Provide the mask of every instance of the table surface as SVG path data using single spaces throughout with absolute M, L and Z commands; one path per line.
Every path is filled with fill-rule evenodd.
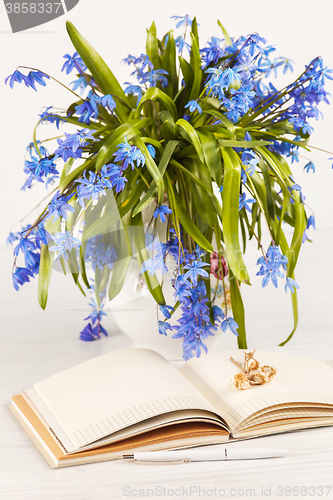
M 78 499 L 82 500 L 145 497 L 177 497 L 181 498 L 224 497 L 247 498 L 252 496 L 275 498 L 299 496 L 317 498 L 333 498 L 333 428 L 322 428 L 261 438 L 236 444 L 242 447 L 260 446 L 285 448 L 290 451 L 287 457 L 268 460 L 202 463 L 192 463 L 184 465 L 150 466 L 125 464 L 120 461 L 99 463 L 63 469 L 51 470 L 6 408 L 12 395 L 55 373 L 93 357 L 119 348 L 132 346 L 132 341 L 119 331 L 110 316 L 105 323 L 110 337 L 91 343 L 78 341 L 78 333 L 84 324 L 83 318 L 88 315 L 84 300 L 68 278 L 56 273 L 52 280 L 49 303 L 45 312 L 41 311 L 36 301 L 37 282 L 26 284 L 18 293 L 12 288 L 10 280 L 11 250 L 2 246 L 0 253 L 1 282 L 0 287 L 1 320 L 0 381 L 1 387 L 0 422 L 0 498 L 13 500 Z M 300 322 L 295 337 L 282 349 L 287 353 L 315 356 L 324 360 L 333 359 L 332 310 L 332 264 L 331 253 L 333 233 L 332 229 L 317 231 L 313 243 L 304 247 L 298 267 L 297 280 L 301 285 L 299 296 Z M 290 299 L 282 289 L 262 288 L 255 278 L 253 287 L 244 289 L 249 348 L 281 350 L 277 345 L 287 337 L 292 324 Z M 236 347 L 234 336 L 230 333 L 221 336 L 216 343 L 216 348 Z

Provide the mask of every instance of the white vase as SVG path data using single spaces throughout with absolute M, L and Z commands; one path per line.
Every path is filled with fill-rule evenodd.
M 172 337 L 173 333 L 170 329 L 167 336 L 159 334 L 158 327 L 158 320 L 164 320 L 163 314 L 159 311 L 158 306 L 152 297 L 140 273 L 140 268 L 137 260 L 132 259 L 126 276 L 123 288 L 117 297 L 107 304 L 105 308 L 110 310 L 115 321 L 122 332 L 132 339 L 137 347 L 142 347 L 152 349 L 160 353 L 168 360 L 183 360 L 182 338 L 174 339 Z M 169 270 L 163 277 L 163 291 L 167 305 L 173 305 L 175 301 L 173 294 L 174 290 L 171 284 L 171 280 L 173 276 L 172 269 L 174 262 L 172 258 L 166 263 Z M 208 337 L 204 342 L 208 349 L 212 349 L 217 335 L 221 334 L 221 329 L 218 329 L 213 336 Z M 170 320 L 166 320 L 172 325 L 175 325 L 177 320 L 181 315 L 181 309 L 175 311 Z

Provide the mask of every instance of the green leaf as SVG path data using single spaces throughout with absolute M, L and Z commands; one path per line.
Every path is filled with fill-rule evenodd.
M 219 20 L 217 22 L 223 33 L 224 38 L 225 42 L 225 45 L 228 46 L 232 45 L 232 42 L 230 37 L 228 33 L 224 27 Z
M 158 195 L 158 203 L 161 204 L 163 200 L 164 194 L 164 185 L 163 178 L 148 150 L 144 142 L 137 136 L 133 141 L 136 146 L 139 147 L 142 152 L 146 158 L 145 164 L 149 172 L 154 180 L 156 184 Z
M 66 24 L 67 31 L 75 48 L 90 71 L 94 79 L 104 94 L 110 94 L 117 98 L 115 112 L 121 121 L 125 122 L 129 113 L 129 105 L 128 100 L 121 86 L 109 68 L 101 57 L 90 44 L 78 31 L 71 22 L 67 21 Z
M 302 243 L 304 232 L 306 228 L 306 219 L 305 212 L 303 204 L 301 200 L 300 193 L 297 191 L 293 190 L 294 199 L 295 215 L 295 226 L 290 247 L 290 249 L 287 254 L 288 260 L 287 272 L 287 276 L 291 277 L 293 273 L 295 268 Z
M 194 100 L 198 98 L 200 93 L 201 83 L 202 79 L 201 60 L 199 48 L 198 43 L 192 32 L 191 35 L 191 65 L 193 69 L 194 73 L 194 78 L 193 85 L 191 91 L 189 100 Z
M 47 245 L 42 245 L 40 253 L 40 261 L 38 279 L 38 301 L 40 306 L 43 310 L 46 308 L 48 295 L 48 291 L 51 279 L 52 271 L 52 266 L 54 257 L 54 253 L 50 254 L 49 250 Z
M 221 155 L 218 144 L 213 133 L 205 128 L 203 127 L 196 130 L 202 145 L 205 161 L 209 169 L 211 177 L 214 179 L 218 186 L 221 186 L 222 168 Z
M 211 178 L 208 168 L 197 159 L 184 159 L 184 166 L 198 179 L 207 187 L 204 190 L 195 183 L 191 184 L 191 190 L 198 215 L 206 224 L 212 228 L 214 228 L 217 222 L 216 217 L 216 212 L 213 200 Z
M 148 89 L 145 93 L 141 99 L 135 114 L 136 118 L 140 116 L 141 110 L 145 102 L 150 100 L 154 101 L 158 101 L 165 106 L 166 109 L 169 110 L 175 122 L 177 120 L 178 114 L 177 108 L 174 102 L 167 94 L 156 87 L 151 87 L 153 88 Z
M 156 31 L 156 27 L 155 22 L 153 22 L 149 30 L 147 29 L 146 49 L 146 53 L 148 56 L 150 61 L 153 63 L 154 69 L 156 69 L 160 68 L 160 62 L 158 54 L 158 43 Z
M 268 211 L 273 221 L 275 218 L 275 204 L 273 196 L 272 188 L 271 183 L 271 178 L 268 171 L 266 164 L 263 160 L 259 160 L 259 167 L 263 175 L 264 183 L 265 183 L 267 200 Z
M 113 225 L 117 223 L 120 219 L 120 214 L 118 209 L 117 204 L 112 191 L 109 190 L 105 198 L 107 198 L 106 203 L 104 197 L 99 200 L 98 204 L 94 208 L 92 212 L 92 218 L 87 220 L 83 230 L 81 241 L 83 242 L 88 240 L 98 235 L 106 234 L 110 233 Z M 102 206 L 105 204 L 105 208 L 102 216 L 99 216 L 98 205 L 100 202 Z
M 235 140 L 231 140 L 219 139 L 218 142 L 219 146 L 234 148 L 232 147 L 251 148 L 249 149 L 257 148 L 261 146 L 270 145 L 271 143 L 267 141 L 255 141 Z M 218 134 L 215 135 L 218 136 Z
M 171 141 L 167 143 L 167 144 L 159 162 L 158 169 L 162 178 L 168 165 L 172 155 L 175 149 L 179 143 L 179 141 Z M 133 216 L 134 216 L 141 212 L 154 201 L 155 197 L 156 189 L 156 184 L 154 181 L 144 197 L 140 201 L 136 206 L 133 211 Z
M 213 106 L 207 102 L 202 105 L 202 112 L 211 115 L 215 118 L 220 120 L 230 133 L 233 134 L 235 133 L 235 127 L 234 123 L 230 120 L 220 111 Z
M 194 72 L 191 66 L 183 57 L 179 56 L 179 60 L 180 66 L 183 76 L 185 83 L 186 91 L 186 95 L 188 95 L 189 96 L 185 99 L 186 103 L 189 99 L 190 90 L 192 89 L 194 78 Z
M 74 158 L 70 157 L 65 163 L 61 174 L 60 180 L 60 184 L 61 186 L 68 175 L 72 166 L 74 162 Z
M 246 333 L 245 324 L 245 312 L 241 294 L 237 280 L 229 267 L 230 294 L 233 316 L 234 319 L 238 325 L 237 331 L 238 335 L 237 340 L 239 349 L 247 349 Z
M 183 207 L 180 200 L 179 196 L 175 190 L 174 194 L 176 202 L 176 208 L 178 217 L 180 222 L 184 229 L 193 239 L 200 247 L 210 253 L 214 252 L 213 246 L 211 244 L 200 231 L 196 225 L 193 222 L 191 218 Z
M 132 218 L 127 217 L 123 219 L 124 227 L 119 229 L 118 231 L 114 231 L 112 235 L 112 243 L 117 255 L 117 260 L 114 261 L 112 270 L 110 283 L 108 291 L 108 295 L 110 300 L 116 297 L 120 292 L 123 286 L 128 269 L 132 258 L 131 245 L 128 234 L 125 222 L 129 221 Z
M 232 148 L 223 148 L 222 152 L 224 163 L 224 185 L 222 197 L 223 201 L 222 208 L 222 216 L 223 232 L 228 265 L 237 279 L 249 284 L 250 280 L 243 258 L 239 242 L 239 198 L 241 171 L 239 159 L 237 155 Z
M 204 155 L 203 153 L 203 149 L 200 140 L 196 131 L 189 122 L 181 118 L 182 119 L 177 120 L 175 124 L 176 131 L 179 128 L 183 129 L 179 132 L 182 134 L 182 130 L 184 130 L 185 131 L 184 138 L 190 142 L 192 143 L 195 148 L 201 162 L 205 163 Z
M 169 32 L 169 36 L 165 51 L 163 58 L 163 69 L 167 71 L 168 73 L 167 77 L 169 84 L 166 88 L 163 89 L 165 93 L 169 95 L 172 99 L 175 96 L 178 90 L 178 79 L 176 61 L 176 47 L 174 38 L 172 32 Z
M 145 247 L 145 234 L 143 226 L 142 214 L 139 214 L 132 218 L 131 226 L 136 226 L 132 228 L 134 244 L 136 249 L 138 262 L 141 268 L 144 261 L 145 261 L 150 257 Z M 149 290 L 155 301 L 160 305 L 164 305 L 166 304 L 162 289 L 157 278 L 155 274 L 152 277 L 146 270 L 143 274 Z

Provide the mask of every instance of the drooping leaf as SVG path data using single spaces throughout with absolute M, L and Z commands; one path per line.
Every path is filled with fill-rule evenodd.
M 244 262 L 242 253 L 239 242 L 239 198 L 241 170 L 238 156 L 232 148 L 223 148 L 222 152 L 224 164 L 224 182 L 222 212 L 222 216 L 223 232 L 228 265 L 237 279 L 246 283 L 250 283 L 250 279 Z
M 153 63 L 154 69 L 156 69 L 160 68 L 160 62 L 158 52 L 158 44 L 156 28 L 155 22 L 153 22 L 151 26 L 147 31 L 146 46 L 146 53 L 148 56 L 150 61 Z
M 181 129 L 180 131 L 181 135 L 183 129 L 185 133 L 185 138 L 191 142 L 195 148 L 201 162 L 204 163 L 205 161 L 204 157 L 203 150 L 200 140 L 196 131 L 190 123 L 185 120 L 181 118 L 181 119 L 177 120 L 175 124 L 176 129 L 177 127 Z
M 115 112 L 121 121 L 125 122 L 129 113 L 129 105 L 127 97 L 119 83 L 109 68 L 101 57 L 91 45 L 78 31 L 71 22 L 67 21 L 66 24 L 67 31 L 75 48 L 90 71 L 94 79 L 104 94 L 110 94 L 116 98 L 116 107 Z
M 38 279 L 38 300 L 40 307 L 44 310 L 47 304 L 48 292 L 52 274 L 52 266 L 54 257 L 54 253 L 50 253 L 47 245 L 42 245 L 40 253 L 40 261 Z
M 245 313 L 244 306 L 242 298 L 237 280 L 229 267 L 230 293 L 231 303 L 233 315 L 234 319 L 238 325 L 237 331 L 238 335 L 237 340 L 239 349 L 247 349 L 246 333 L 245 324 Z

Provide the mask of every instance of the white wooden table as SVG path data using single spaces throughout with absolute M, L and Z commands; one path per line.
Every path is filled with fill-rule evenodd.
M 0 407 L 0 500 L 43 500 L 60 499 L 83 500 L 144 497 L 185 498 L 241 498 L 258 497 L 279 498 L 292 497 L 333 498 L 333 428 L 317 429 L 256 439 L 255 446 L 280 447 L 290 450 L 288 457 L 263 461 L 245 461 L 205 463 L 192 463 L 187 465 L 143 466 L 118 462 L 108 462 L 55 470 L 51 470 L 5 407 L 12 395 L 57 372 L 110 350 L 131 346 L 131 341 L 118 331 L 110 317 L 106 323 L 110 338 L 90 343 L 81 342 L 77 338 L 87 312 L 85 304 L 71 280 L 56 273 L 53 279 L 47 311 L 42 312 L 36 302 L 36 283 L 26 284 L 19 293 L 12 288 L 10 275 L 11 263 L 11 250 L 3 247 L 0 251 L 1 280 L 0 284 L 1 332 L 0 371 L 1 396 Z M 320 230 L 315 235 L 315 243 L 306 245 L 300 260 L 297 279 L 301 286 L 299 297 L 300 309 L 300 324 L 293 340 L 282 349 L 289 353 L 315 356 L 324 360 L 333 359 L 333 323 L 332 262 L 331 251 L 333 240 L 333 230 Z M 262 289 L 258 280 L 254 280 L 253 290 L 244 290 L 247 316 L 249 348 L 280 349 L 276 345 L 287 337 L 292 323 L 289 297 L 282 290 Z M 218 348 L 235 346 L 235 339 L 230 332 L 217 341 Z M 247 441 L 240 446 L 253 446 L 255 442 Z

